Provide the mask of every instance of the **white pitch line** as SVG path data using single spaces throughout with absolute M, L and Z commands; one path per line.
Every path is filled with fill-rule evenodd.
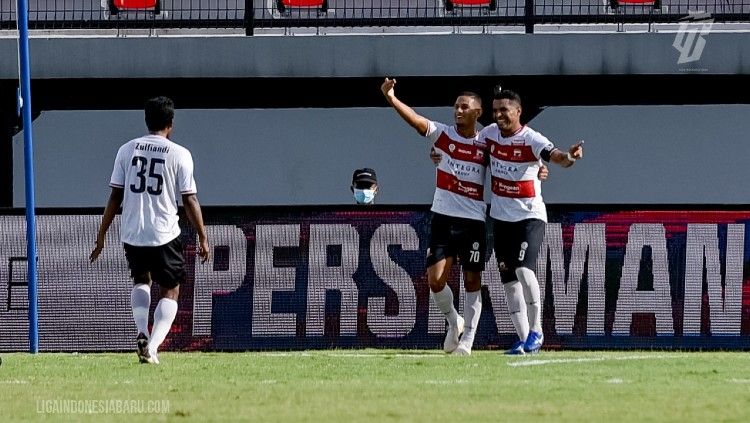
M 508 366 L 514 367 L 529 366 L 553 364 L 580 363 L 626 360 L 644 360 L 659 359 L 676 358 L 675 356 L 659 355 L 633 355 L 635 356 L 611 357 L 588 357 L 564 359 L 530 360 L 522 360 L 507 362 Z
M 439 358 L 446 357 L 446 354 L 431 354 L 427 353 L 423 354 L 403 354 L 399 353 L 391 354 L 364 353 L 363 353 L 331 353 L 323 355 L 330 357 L 387 357 L 410 358 Z
M 275 357 L 311 357 L 315 356 L 336 357 L 387 357 L 410 358 L 440 358 L 448 356 L 447 354 L 429 353 L 406 354 L 402 353 L 388 354 L 390 353 L 350 353 L 346 352 L 326 353 L 322 352 L 317 354 L 306 352 L 280 352 L 278 353 L 260 353 L 264 356 Z
M 272 357 L 303 357 L 312 356 L 312 354 L 305 352 L 261 352 L 260 354 L 261 356 Z

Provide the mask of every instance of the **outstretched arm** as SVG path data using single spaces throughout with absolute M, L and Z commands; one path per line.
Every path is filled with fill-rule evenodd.
M 381 86 L 381 90 L 387 101 L 409 125 L 413 127 L 420 135 L 425 136 L 427 133 L 429 126 L 429 120 L 415 112 L 412 108 L 399 100 L 395 95 L 394 87 L 396 83 L 396 79 L 385 78 L 385 79 Z
M 563 152 L 558 149 L 555 149 L 550 152 L 550 161 L 559 165 L 566 168 L 571 166 L 579 159 L 583 157 L 583 145 L 584 141 L 579 141 L 579 142 L 571 146 L 567 152 Z
M 124 194 L 124 189 L 120 188 L 112 187 L 110 195 L 102 217 L 102 220 L 98 232 L 94 250 L 90 253 L 90 263 L 97 259 L 104 247 L 105 243 L 106 234 L 122 202 Z
M 199 202 L 195 194 L 183 194 L 182 198 L 186 213 L 189 220 L 198 233 L 199 239 L 198 254 L 202 259 L 202 263 L 205 263 L 210 257 L 210 253 L 205 226 L 203 220 Z

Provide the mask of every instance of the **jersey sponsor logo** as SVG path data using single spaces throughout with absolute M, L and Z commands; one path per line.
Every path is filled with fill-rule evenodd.
M 439 137 L 435 143 L 435 147 L 447 153 L 452 159 L 484 165 L 486 164 L 486 157 L 484 153 L 484 147 L 480 144 L 467 144 L 452 140 L 444 131 Z
M 500 197 L 517 198 L 531 198 L 535 197 L 535 189 L 533 180 L 515 181 L 511 181 L 493 176 L 491 179 L 492 188 L 492 192 Z
M 454 175 L 460 178 L 477 178 L 482 181 L 484 180 L 484 173 L 485 167 L 483 166 L 472 163 L 468 163 L 463 161 L 458 161 L 448 158 L 447 163 L 451 170 Z
M 539 159 L 534 154 L 531 146 L 525 145 L 518 146 L 510 145 L 504 145 L 493 143 L 490 148 L 491 156 L 496 159 L 506 161 L 517 163 L 526 162 L 535 162 Z
M 452 193 L 466 197 L 473 200 L 482 201 L 484 197 L 483 185 L 457 179 L 457 177 L 439 169 L 437 171 L 437 177 L 436 184 L 438 188 L 446 190 Z
M 491 164 L 491 168 L 492 174 L 498 177 L 504 175 L 511 177 L 510 179 L 514 179 L 512 176 L 520 171 L 519 165 L 510 164 L 507 162 L 495 160 Z

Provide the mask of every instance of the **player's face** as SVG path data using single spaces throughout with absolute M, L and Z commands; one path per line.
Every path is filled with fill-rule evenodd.
M 466 96 L 458 96 L 454 105 L 454 115 L 455 123 L 460 126 L 463 125 L 475 125 L 481 113 L 481 106 L 474 97 Z
M 520 118 L 521 110 L 520 105 L 514 101 L 509 99 L 497 99 L 493 101 L 493 117 L 498 126 L 502 130 L 512 130 L 520 124 Z

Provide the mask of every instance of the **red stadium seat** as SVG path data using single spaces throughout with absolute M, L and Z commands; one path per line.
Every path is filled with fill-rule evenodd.
M 657 9 L 661 8 L 661 0 L 610 0 L 610 4 L 612 8 L 616 8 L 619 6 L 653 6 L 654 9 Z
M 112 2 L 116 8 L 121 9 L 152 9 L 156 7 L 159 2 L 156 0 L 112 0 Z
M 446 11 L 451 12 L 455 10 L 455 8 L 469 7 L 482 8 L 494 11 L 497 7 L 497 0 L 445 0 L 445 7 Z
M 279 12 L 284 13 L 289 11 L 292 9 L 306 8 L 307 9 L 317 9 L 325 13 L 328 9 L 328 0 L 276 0 L 276 6 Z
M 110 12 L 113 15 L 117 15 L 120 11 L 133 10 L 145 10 L 156 14 L 160 14 L 161 0 L 108 0 Z

